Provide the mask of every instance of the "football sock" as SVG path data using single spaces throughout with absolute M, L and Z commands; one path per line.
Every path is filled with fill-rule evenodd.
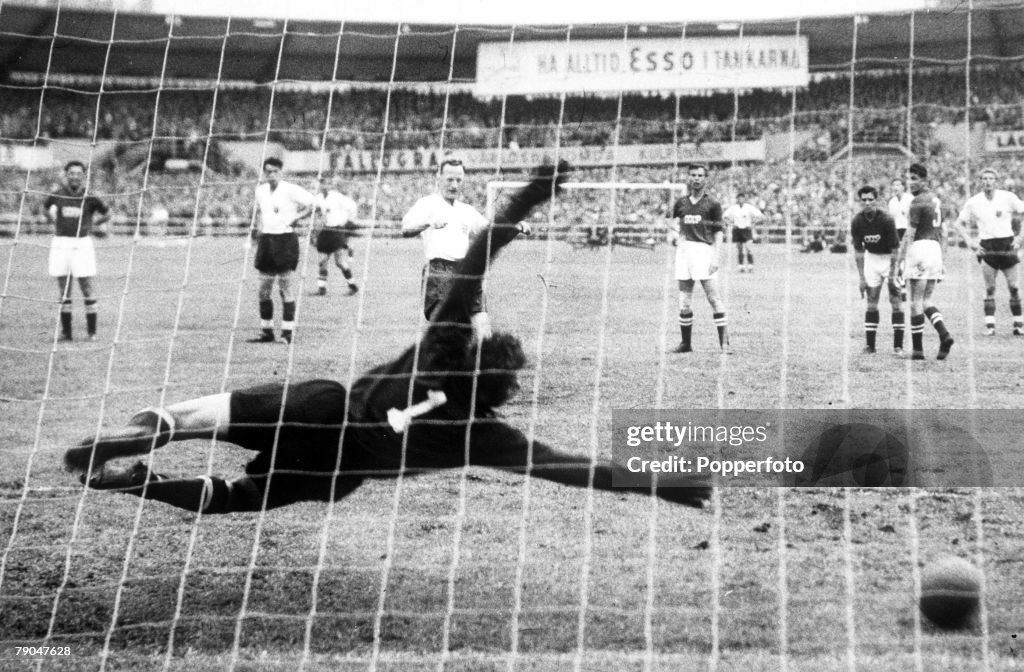
M 84 301 L 85 305 L 87 330 L 87 333 L 91 336 L 95 335 L 97 331 L 97 300 L 93 299 L 87 299 Z
M 294 328 L 295 310 L 295 302 L 291 301 L 287 301 L 283 303 L 282 320 L 281 328 L 282 330 L 282 337 L 289 341 Z
M 259 303 L 259 310 L 261 321 L 261 327 L 264 333 L 268 333 L 273 334 L 273 317 L 274 309 L 272 300 L 261 300 Z
M 986 328 L 995 328 L 995 321 L 996 303 L 994 298 L 986 298 L 983 303 L 984 305 L 984 319 Z M 1011 300 L 1011 313 L 1012 311 L 1012 298 Z
M 72 303 L 70 299 L 63 301 L 61 306 L 60 317 L 62 333 L 63 337 L 67 339 L 72 338 Z
M 322 289 L 327 287 L 328 273 L 328 269 L 320 269 L 317 282 L 318 283 L 318 287 Z
M 925 318 L 924 314 L 918 315 L 911 314 L 911 326 L 912 348 L 914 352 L 923 352 L 923 334 Z
M 936 307 L 932 306 L 925 309 L 924 313 L 938 334 L 941 340 L 947 340 L 949 337 L 949 333 L 944 324 L 943 318 L 939 310 Z
M 749 251 L 747 251 L 747 263 L 752 266 L 754 263 L 754 259 L 752 253 Z
M 866 345 L 873 350 L 876 346 L 876 338 L 878 326 L 880 318 L 880 312 L 877 310 L 869 310 L 865 312 L 865 327 Z
M 727 327 L 727 321 L 725 312 L 714 313 L 712 318 L 717 329 L 720 346 L 725 346 L 728 342 L 726 329 Z
M 898 348 L 902 349 L 904 344 L 905 316 L 903 312 L 894 311 L 892 314 L 893 334 L 894 340 L 893 342 L 894 348 Z
M 206 476 L 188 479 L 171 479 L 151 473 L 147 484 L 124 490 L 125 493 L 158 501 L 189 511 L 211 514 L 220 514 L 238 511 L 255 511 L 262 509 L 262 496 L 250 479 L 241 479 L 237 481 L 229 482 L 222 478 Z
M 693 319 L 693 315 L 692 311 L 680 311 L 679 316 L 679 322 L 681 337 L 681 344 L 689 348 L 691 345 L 691 340 Z
M 341 270 L 344 278 L 348 281 L 351 281 L 352 277 L 352 273 L 350 269 L 346 268 L 342 268 Z
M 1019 293 L 1019 289 L 1014 288 L 1010 290 L 1010 301 L 1009 299 L 1010 310 L 1013 317 L 1013 324 L 1015 328 L 1019 328 L 1024 325 L 1024 319 L 1022 319 L 1022 308 Z

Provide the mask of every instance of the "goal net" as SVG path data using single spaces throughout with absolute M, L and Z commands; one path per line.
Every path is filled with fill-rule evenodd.
M 561 196 L 552 207 L 534 212 L 533 219 L 538 231 L 530 233 L 541 238 L 553 238 L 566 241 L 576 248 L 595 248 L 614 245 L 652 249 L 667 239 L 668 220 L 676 197 L 686 192 L 686 186 L 666 183 L 569 182 L 563 187 Z M 485 213 L 492 219 L 498 199 L 526 186 L 528 182 L 516 181 L 496 181 L 487 183 Z
M 1020 435 L 1019 340 L 1010 335 L 1021 303 L 999 276 L 992 294 L 975 253 L 958 243 L 952 224 L 987 166 L 997 170 L 999 188 L 1022 195 L 1024 35 L 1020 2 L 939 3 L 935 9 L 778 20 L 646 24 L 494 25 L 372 23 L 267 17 L 131 12 L 65 2 L 0 5 L 0 605 L 0 667 L 5 669 L 272 670 L 1000 670 L 1016 664 L 1020 495 L 1010 438 Z M 539 165 L 566 159 L 576 167 L 563 191 L 528 215 L 534 235 L 517 237 L 487 268 L 484 302 L 495 330 L 516 335 L 526 353 L 517 396 L 480 423 L 504 423 L 530 440 L 588 460 L 573 488 L 543 477 L 530 455 L 506 469 L 379 469 L 337 502 L 303 491 L 294 505 L 223 515 L 188 511 L 140 494 L 92 489 L 63 468 L 64 453 L 87 437 L 129 426 L 138 412 L 265 385 L 329 379 L 351 392 L 362 376 L 419 344 L 424 331 L 424 241 L 402 235 L 402 220 L 419 198 L 438 191 L 437 167 L 449 155 L 465 164 L 460 198 L 490 218 Z M 846 471 L 879 487 L 714 478 L 716 486 L 703 510 L 609 485 L 604 468 L 623 457 L 617 417 L 676 419 L 713 412 L 717 424 L 766 420 L 788 454 L 815 454 L 807 432 L 863 423 L 910 428 L 916 481 L 874 480 L 874 452 Z M 951 239 L 925 318 L 883 284 L 879 306 L 867 304 L 849 231 L 863 185 L 876 188 L 881 211 L 907 184 L 907 167 L 922 162 Z M 283 179 L 313 194 L 326 185 L 355 200 L 345 251 L 327 253 L 314 234 L 331 216 L 319 210 L 298 223 L 299 256 L 289 293 L 255 269 L 259 231 L 278 204 L 258 215 L 255 200 L 268 157 L 283 160 Z M 667 231 L 693 162 L 708 167 L 708 195 L 725 208 L 745 202 L 757 209 L 752 239 L 740 246 L 725 225 L 715 283 L 680 283 Z M 220 433 L 216 439 L 178 435 L 141 457 L 155 474 L 210 483 L 197 509 L 256 458 Z M 970 613 L 958 628 L 941 629 L 918 609 L 928 567 L 945 554 L 965 558 L 982 571 L 980 583 L 955 576 Z M 94 249 L 96 270 L 60 266 L 59 248 L 71 241 Z M 948 359 L 937 361 L 940 321 L 956 339 Z M 272 453 L 290 450 L 279 423 L 268 428 Z M 109 213 L 108 236 L 76 235 Z M 927 362 L 906 358 L 922 328 Z M 405 440 L 398 462 L 407 466 L 422 448 Z M 478 382 L 491 373 L 475 359 L 467 377 Z M 288 342 L 248 343 L 267 329 Z M 747 447 L 735 454 L 754 459 L 781 457 Z M 686 338 L 693 352 L 672 352 Z

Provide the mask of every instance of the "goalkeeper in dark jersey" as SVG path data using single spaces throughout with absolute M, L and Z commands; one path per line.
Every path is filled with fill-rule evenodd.
M 533 208 L 549 199 L 570 169 L 564 162 L 558 168 L 544 167 L 496 214 L 493 225 L 474 238 L 448 294 L 420 340 L 394 360 L 367 372 L 348 391 L 336 381 L 314 380 L 287 385 L 269 384 L 199 398 L 136 414 L 126 427 L 88 438 L 65 453 L 65 466 L 78 473 L 89 487 L 123 492 L 210 514 L 275 508 L 301 501 L 329 501 L 341 499 L 368 478 L 385 478 L 475 465 L 528 474 L 567 485 L 611 490 L 615 473 L 628 473 L 619 465 L 563 452 L 527 437 L 495 416 L 495 411 L 517 391 L 517 372 L 527 361 L 518 338 L 501 332 L 479 341 L 474 338 L 470 317 L 471 300 L 495 254 L 528 227 L 521 223 Z M 142 461 L 120 471 L 106 465 L 112 459 L 146 454 L 173 441 L 213 437 L 259 453 L 247 464 L 244 476 L 230 480 L 212 476 L 177 479 L 153 473 Z M 656 494 L 667 500 L 699 508 L 711 493 L 704 482 L 681 476 L 661 479 Z M 651 494 L 649 486 L 622 489 Z

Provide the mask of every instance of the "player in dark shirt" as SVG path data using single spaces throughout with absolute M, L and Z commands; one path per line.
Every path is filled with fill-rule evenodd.
M 93 488 L 116 490 L 203 513 L 226 513 L 279 507 L 299 501 L 329 501 L 341 499 L 368 478 L 388 478 L 473 465 L 524 473 L 568 485 L 611 490 L 615 473 L 628 474 L 622 466 L 568 453 L 531 439 L 498 418 L 495 411 L 517 390 L 517 372 L 526 362 L 519 339 L 501 332 L 476 341 L 471 324 L 472 299 L 493 256 L 528 226 L 520 224 L 532 208 L 548 199 L 569 168 L 563 163 L 556 172 L 549 167 L 518 192 L 495 217 L 493 225 L 474 239 L 451 287 L 420 341 L 392 361 L 367 372 L 348 391 L 336 381 L 315 380 L 289 385 L 270 384 L 196 399 L 139 413 L 122 429 L 105 431 L 65 452 L 65 464 Z M 142 461 L 121 472 L 103 467 L 111 459 L 145 454 L 172 441 L 217 438 L 257 452 L 242 477 L 231 480 L 209 476 L 173 480 L 151 472 Z M 667 500 L 699 507 L 710 494 L 704 483 L 689 477 L 661 477 L 656 494 Z M 651 494 L 652 487 L 632 487 L 623 489 Z
M 910 311 L 911 315 L 912 359 L 919 360 L 924 359 L 923 346 L 924 323 L 926 318 L 931 322 L 941 340 L 937 359 L 946 360 L 954 341 L 944 323 L 941 313 L 932 300 L 934 288 L 943 275 L 943 246 L 944 238 L 940 216 L 941 204 L 936 196 L 927 189 L 927 168 L 921 164 L 912 164 L 909 170 L 908 182 L 911 193 L 914 197 L 910 207 L 907 233 L 902 240 L 897 262 L 910 285 Z
M 104 223 L 110 218 L 109 210 L 102 200 L 86 193 L 84 184 L 85 166 L 81 161 L 73 160 L 64 165 L 65 183 L 51 192 L 44 203 L 44 214 L 48 222 L 54 225 L 55 235 L 51 242 L 48 267 L 50 277 L 55 277 L 59 286 L 61 305 L 60 313 L 62 340 L 72 340 L 72 320 L 71 277 L 77 278 L 85 305 L 88 337 L 95 341 L 97 328 L 97 303 L 94 297 L 92 278 L 96 275 L 96 261 L 95 252 L 90 234 L 105 235 Z
M 902 292 L 897 280 L 896 258 L 894 253 L 899 249 L 900 241 L 893 216 L 878 207 L 878 192 L 873 186 L 864 186 L 856 192 L 863 207 L 861 212 L 855 215 L 851 223 L 851 237 L 855 252 L 855 258 L 860 278 L 860 292 L 867 302 L 865 321 L 866 353 L 874 353 L 876 349 L 876 335 L 880 319 L 878 305 L 883 283 L 888 285 L 894 335 L 894 352 L 902 355 L 905 319 L 901 297 Z
M 677 248 L 675 268 L 679 291 L 679 321 L 681 341 L 674 352 L 683 353 L 692 352 L 691 338 L 693 321 L 692 297 L 696 280 L 700 281 L 713 312 L 713 319 L 717 329 L 720 346 L 724 352 L 729 352 L 725 303 L 718 289 L 717 274 L 721 264 L 721 250 L 724 234 L 721 204 L 706 193 L 708 167 L 703 164 L 691 164 L 688 169 L 688 195 L 676 201 L 671 214 L 677 228 L 669 231 Z

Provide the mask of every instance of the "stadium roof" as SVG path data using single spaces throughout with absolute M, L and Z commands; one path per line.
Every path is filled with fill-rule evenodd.
M 61 9 L 28 7 L 0 4 L 0 82 L 14 73 L 136 77 L 196 78 L 256 82 L 283 80 L 314 81 L 348 80 L 363 82 L 419 82 L 472 81 L 475 77 L 477 44 L 486 41 L 509 41 L 511 27 L 419 25 L 199 17 L 177 17 Z M 848 71 L 856 32 L 856 57 L 859 68 L 902 67 L 912 51 L 916 65 L 961 65 L 968 54 L 979 63 L 1024 56 L 1024 12 L 1020 5 L 984 7 L 971 12 L 951 10 L 742 23 L 743 35 L 806 35 L 809 42 L 811 72 Z M 623 26 L 585 25 L 575 26 L 515 27 L 514 40 L 553 39 L 623 38 Z M 738 34 L 741 24 L 692 23 L 628 25 L 629 36 L 658 37 L 716 36 Z

